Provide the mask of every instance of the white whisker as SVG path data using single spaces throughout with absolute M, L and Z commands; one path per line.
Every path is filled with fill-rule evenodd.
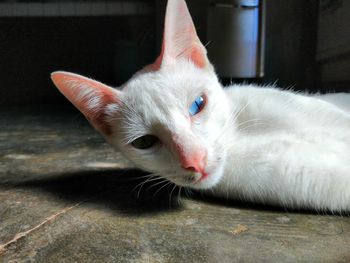
M 171 198 L 172 194 L 176 188 L 177 186 L 175 183 L 170 193 L 169 198 L 169 204 L 171 204 Z
M 137 194 L 137 198 L 139 198 L 140 194 L 141 191 L 143 186 L 148 182 L 156 180 L 159 180 L 158 176 L 156 179 L 154 175 L 151 176 L 149 178 L 135 186 L 132 190 L 133 191 L 134 191 L 139 187 L 140 187 Z
M 226 134 L 226 132 L 230 131 L 230 129 L 231 125 L 235 122 L 248 106 L 249 105 L 249 101 L 248 103 L 237 111 L 237 109 L 235 109 L 231 112 L 229 116 L 225 122 L 224 126 L 222 130 L 218 136 L 217 136 L 215 140 L 216 142 L 220 141 L 222 137 Z
M 146 189 L 146 191 L 147 191 L 156 186 L 163 183 L 168 182 L 168 180 L 162 178 L 162 181 L 158 182 L 154 184 L 153 184 Z
M 235 127 L 238 129 L 242 126 L 248 123 L 255 122 L 259 123 L 258 122 L 269 124 L 268 123 L 266 120 L 260 119 L 250 119 L 248 120 L 240 123 Z
M 177 201 L 178 199 L 178 204 L 182 203 L 180 202 L 181 198 L 181 191 L 183 187 L 181 186 L 179 186 L 178 196 Z
M 173 183 L 170 181 L 168 181 L 168 183 L 159 188 L 153 195 L 153 199 L 159 191 L 165 187 L 170 185 Z
M 247 129 L 261 125 L 266 125 L 266 123 L 255 123 L 251 125 L 249 125 L 243 128 L 238 130 L 240 132 L 247 130 Z

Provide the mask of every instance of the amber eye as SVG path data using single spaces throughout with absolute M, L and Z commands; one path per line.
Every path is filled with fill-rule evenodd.
M 133 147 L 139 149 L 144 150 L 148 149 L 152 147 L 159 142 L 159 140 L 156 136 L 150 135 L 146 135 L 141 137 L 140 137 L 133 141 L 131 144 Z

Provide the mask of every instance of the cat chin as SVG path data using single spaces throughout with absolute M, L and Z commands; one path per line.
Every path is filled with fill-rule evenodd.
M 206 190 L 215 187 L 220 181 L 223 175 L 223 167 L 220 167 L 213 172 L 209 173 L 205 179 L 201 180 L 198 181 L 190 185 L 188 185 L 188 187 L 199 190 Z

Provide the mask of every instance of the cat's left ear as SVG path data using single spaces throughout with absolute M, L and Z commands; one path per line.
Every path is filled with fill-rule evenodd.
M 197 67 L 202 68 L 209 67 L 210 63 L 207 57 L 207 52 L 205 48 L 202 44 L 197 35 L 195 27 L 185 1 L 183 0 L 168 0 L 165 20 L 165 24 L 161 54 L 158 58 L 155 63 L 151 65 L 153 69 L 157 70 L 163 65 L 176 63 L 176 61 L 183 58 L 191 60 Z
M 51 74 L 51 79 L 60 91 L 74 106 L 80 110 L 94 127 L 107 138 L 112 132 L 111 127 L 108 121 L 108 106 L 113 105 L 118 105 L 121 92 L 97 81 L 72 73 L 59 71 Z

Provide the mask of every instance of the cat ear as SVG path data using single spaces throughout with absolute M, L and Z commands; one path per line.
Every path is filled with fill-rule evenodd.
M 190 59 L 194 64 L 200 68 L 205 68 L 209 63 L 207 56 L 207 51 L 198 38 L 194 24 L 186 4 L 185 0 L 168 0 L 167 10 L 166 11 L 164 35 L 163 36 L 162 50 L 161 54 L 152 66 L 153 69 L 157 70 L 164 64 L 171 64 L 182 58 Z
M 107 119 L 106 109 L 108 105 L 115 104 L 119 104 L 118 100 L 121 92 L 111 88 L 101 83 L 79 75 L 71 73 L 58 71 L 51 74 L 51 79 L 60 91 L 74 106 L 80 110 L 94 127 L 105 136 L 110 135 L 112 131 Z

